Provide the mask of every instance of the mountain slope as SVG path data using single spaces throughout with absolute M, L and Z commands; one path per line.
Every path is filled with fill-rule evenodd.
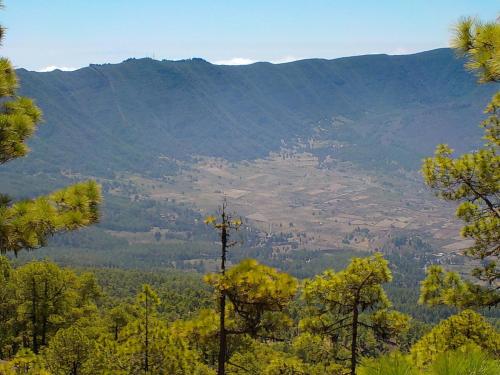
M 72 72 L 57 71 L 44 74 L 18 69 L 23 95 L 34 97 L 44 112 L 45 122 L 31 142 L 33 152 L 27 159 L 10 163 L 8 168 L 28 171 L 70 169 L 76 172 L 99 175 L 124 170 L 160 174 L 172 171 L 175 165 L 169 158 L 183 159 L 198 154 L 237 160 L 261 157 L 279 148 L 283 141 L 290 144 L 300 138 L 344 142 L 347 146 L 341 156 L 362 163 L 385 163 L 394 161 L 414 167 L 422 156 L 431 153 L 436 143 L 445 141 L 461 150 L 470 149 L 480 142 L 480 131 L 477 126 L 482 116 L 482 111 L 493 91 L 493 87 L 476 85 L 474 77 L 463 70 L 463 62 L 455 58 L 451 50 L 440 49 L 407 56 L 371 55 L 330 60 L 312 59 L 283 64 L 258 63 L 245 66 L 217 66 L 200 59 L 177 61 L 158 61 L 150 59 L 131 59 L 119 64 L 94 65 Z M 345 122 L 340 128 L 336 122 L 339 117 Z M 330 148 L 318 151 L 328 155 Z

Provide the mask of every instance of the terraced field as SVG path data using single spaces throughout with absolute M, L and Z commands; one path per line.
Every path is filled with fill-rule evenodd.
M 459 237 L 459 223 L 453 220 L 453 207 L 438 200 L 423 186 L 418 175 L 412 176 L 402 172 L 391 175 L 367 172 L 352 165 L 331 159 L 321 162 L 310 153 L 284 151 L 280 153 L 270 154 L 268 158 L 234 163 L 222 159 L 208 158 L 199 158 L 196 163 L 182 166 L 178 176 L 155 180 L 137 176 L 128 177 L 130 181 L 140 189 L 144 195 L 155 200 L 167 200 L 187 203 L 203 213 L 213 212 L 225 196 L 233 210 L 246 219 L 248 224 L 268 233 L 291 233 L 298 247 L 308 249 L 328 249 L 346 246 L 361 250 L 375 249 L 382 245 L 393 233 L 403 231 L 419 232 L 444 251 L 457 251 L 468 244 Z

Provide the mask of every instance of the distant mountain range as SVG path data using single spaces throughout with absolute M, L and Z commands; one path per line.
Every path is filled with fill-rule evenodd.
M 33 151 L 27 158 L 10 163 L 5 168 L 29 172 L 67 169 L 84 174 L 103 175 L 118 171 L 129 171 L 161 175 L 175 169 L 172 159 L 188 159 L 194 155 L 218 156 L 235 161 L 263 157 L 285 145 L 309 144 L 311 151 L 324 156 L 334 151 L 334 144 L 346 146 L 336 149 L 337 157 L 352 160 L 362 165 L 400 165 L 415 169 L 423 156 L 431 153 L 438 142 L 447 142 L 460 151 L 472 149 L 482 141 L 478 124 L 484 116 L 482 112 L 494 90 L 491 86 L 477 85 L 475 78 L 463 69 L 463 63 L 447 48 L 403 56 L 371 55 L 328 60 L 312 59 L 282 64 L 258 63 L 242 66 L 219 66 L 200 59 L 176 61 L 159 61 L 151 59 L 130 59 L 118 64 L 93 65 L 73 72 L 57 71 L 42 73 L 18 69 L 22 95 L 34 97 L 44 113 L 45 122 L 30 143 Z M 317 147 L 305 141 L 318 140 Z

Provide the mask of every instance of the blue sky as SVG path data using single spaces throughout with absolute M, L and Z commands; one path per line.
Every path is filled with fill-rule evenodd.
M 500 2 L 496 0 L 265 0 L 46 0 L 4 0 L 5 8 L 0 14 L 0 23 L 9 29 L 0 54 L 10 58 L 16 66 L 36 70 L 42 70 L 52 66 L 74 68 L 86 66 L 90 63 L 119 62 L 130 57 L 150 57 L 175 60 L 200 56 L 214 63 L 246 63 L 256 61 L 282 62 L 311 57 L 331 58 L 374 53 L 405 54 L 447 46 L 452 25 L 460 16 L 473 15 L 490 20 L 499 15 Z

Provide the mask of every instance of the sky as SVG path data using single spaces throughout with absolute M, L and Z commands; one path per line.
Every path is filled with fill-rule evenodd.
M 408 54 L 448 46 L 453 24 L 462 16 L 472 15 L 487 20 L 494 20 L 500 13 L 500 0 L 265 0 L 16 0 L 4 0 L 5 7 L 0 13 L 0 23 L 8 29 L 0 54 L 9 58 L 15 66 L 43 72 L 56 68 L 71 70 L 93 64 L 117 63 L 131 57 L 146 57 L 174 60 L 200 57 L 217 64 L 244 64 L 260 61 L 279 63 L 308 58 L 329 58 L 377 53 Z

